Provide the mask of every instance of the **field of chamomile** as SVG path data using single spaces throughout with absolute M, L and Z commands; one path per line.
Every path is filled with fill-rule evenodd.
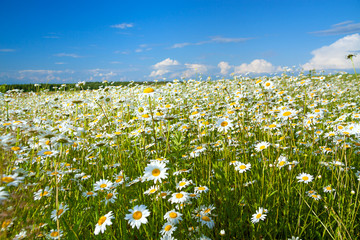
M 73 90 L 65 85 L 53 92 L 41 91 L 26 93 L 13 89 L 0 96 L 0 239 L 190 239 L 360 239 L 360 224 L 360 82 L 355 75 L 337 73 L 333 75 L 293 75 L 265 76 L 253 78 L 238 76 L 231 79 L 207 80 L 181 79 L 166 83 L 153 82 L 123 86 L 114 86 L 105 82 L 99 90 L 86 90 L 82 81 Z

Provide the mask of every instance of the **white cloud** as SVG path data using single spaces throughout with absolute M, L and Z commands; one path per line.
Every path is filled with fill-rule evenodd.
M 62 57 L 70 57 L 75 58 L 79 58 L 82 57 L 76 54 L 70 53 L 58 53 L 60 54 L 56 54 L 53 56 Z
M 251 73 L 272 73 L 280 70 L 280 67 L 276 67 L 269 62 L 263 59 L 255 59 L 249 64 L 244 63 L 239 66 L 235 66 L 234 69 L 235 74 L 242 74 L 250 72 Z
M 219 36 L 213 36 L 215 37 L 210 37 L 210 40 L 202 41 L 194 43 L 185 42 L 183 43 L 177 43 L 170 47 L 173 48 L 181 48 L 186 46 L 195 45 L 200 45 L 212 43 L 231 43 L 244 42 L 249 40 L 252 38 L 226 38 Z
M 13 52 L 16 50 L 14 49 L 0 49 L 0 52 Z
M 182 64 L 177 61 L 178 60 L 173 60 L 169 58 L 166 59 L 154 65 L 153 66 L 154 71 L 151 72 L 149 76 L 152 77 L 157 77 L 170 76 L 171 78 L 180 77 L 187 77 L 187 78 L 195 75 L 199 73 L 206 73 L 208 69 L 207 65 L 199 64 L 188 63 Z
M 178 61 L 168 58 L 164 60 L 160 62 L 159 62 L 154 65 L 153 66 L 154 71 L 151 72 L 150 77 L 154 77 L 161 76 L 165 74 L 170 72 L 175 71 L 180 64 Z
M 110 26 L 110 27 L 115 28 L 117 28 L 124 29 L 133 27 L 135 25 L 132 23 L 120 23 L 122 24 L 118 24 Z
M 360 51 L 360 34 L 354 34 L 346 36 L 327 46 L 324 46 L 313 51 L 310 53 L 314 56 L 310 61 L 303 65 L 304 70 L 321 69 L 352 69 L 352 64 L 350 60 L 346 59 L 346 56 L 349 54 Z M 360 57 L 355 57 L 353 58 L 355 66 L 360 66 Z
M 312 32 L 310 33 L 321 35 L 333 35 L 348 34 L 360 32 L 360 23 L 353 23 L 353 21 L 346 21 L 344 22 L 343 22 L 332 25 L 330 29 L 323 30 L 319 31 Z
M 187 63 L 185 64 L 186 70 L 181 73 L 181 76 L 187 78 L 188 78 L 200 73 L 206 73 L 208 69 L 206 65 L 200 64 L 189 64 Z
M 228 62 L 225 62 L 223 61 L 219 63 L 218 66 L 221 70 L 220 73 L 226 75 L 224 74 L 228 74 L 230 69 L 233 67 L 231 66 L 230 66 Z

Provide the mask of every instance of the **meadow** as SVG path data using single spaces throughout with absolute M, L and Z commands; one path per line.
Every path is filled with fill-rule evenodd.
M 304 239 L 360 239 L 360 195 L 360 84 L 355 75 L 340 73 L 329 75 L 293 75 L 284 73 L 278 76 L 264 76 L 258 77 L 234 76 L 230 79 L 180 79 L 164 84 L 153 82 L 115 86 L 105 82 L 98 90 L 84 90 L 84 82 L 80 82 L 71 91 L 63 85 L 53 92 L 39 91 L 25 93 L 13 89 L 0 96 L 0 178 L 0 239 Z

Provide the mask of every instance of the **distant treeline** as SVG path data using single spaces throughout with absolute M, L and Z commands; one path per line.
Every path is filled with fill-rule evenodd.
M 60 89 L 61 87 L 61 90 L 80 89 L 99 89 L 100 87 L 113 86 L 126 86 L 130 84 L 131 83 L 141 85 L 141 84 L 145 84 L 146 82 L 109 82 L 105 83 L 101 82 L 86 82 L 85 84 L 80 86 L 75 86 L 77 85 L 76 83 L 62 84 L 17 84 L 5 85 L 7 84 L 0 85 L 0 92 L 5 93 L 6 91 L 16 89 L 23 90 L 23 92 L 31 92 L 31 91 L 35 92 L 47 90 L 50 91 L 55 91 Z M 159 84 L 161 85 L 166 83 L 168 82 L 158 82 L 155 84 Z M 153 82 L 147 82 L 149 83 L 155 83 Z

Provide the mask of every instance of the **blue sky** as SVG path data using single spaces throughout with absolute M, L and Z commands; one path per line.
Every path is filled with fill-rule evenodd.
M 240 74 L 269 74 L 279 72 L 285 67 L 292 67 L 333 71 L 338 70 L 351 72 L 351 63 L 344 57 L 350 53 L 360 52 L 360 1 L 302 0 L 263 0 L 229 1 L 221 0 L 160 1 L 14 1 L 2 1 L 0 9 L 0 83 L 70 82 L 107 80 L 112 81 L 142 81 L 166 78 L 170 79 L 183 77 L 192 78 L 198 76 L 229 77 L 231 73 Z M 354 58 L 356 67 L 360 66 L 360 56 Z

